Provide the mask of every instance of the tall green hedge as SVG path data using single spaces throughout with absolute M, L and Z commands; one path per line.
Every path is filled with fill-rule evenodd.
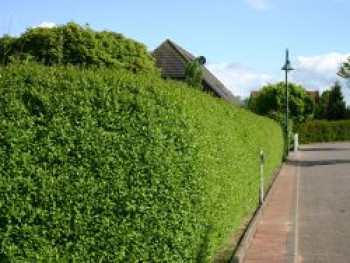
M 328 142 L 333 141 L 346 141 L 350 140 L 350 120 L 337 121 L 313 120 L 315 121 L 311 121 L 304 123 L 300 124 L 296 127 L 296 131 L 299 135 L 299 139 L 300 143 Z
M 85 70 L 73 68 L 47 67 L 32 64 L 24 66 L 15 65 L 0 69 L 0 262 L 206 262 L 224 245 L 230 235 L 236 231 L 243 218 L 253 211 L 258 201 L 259 169 L 259 149 L 263 148 L 266 155 L 265 174 L 270 175 L 279 166 L 283 152 L 282 132 L 278 124 L 271 120 L 254 114 L 176 82 L 160 80 L 156 75 L 137 75 L 109 70 Z

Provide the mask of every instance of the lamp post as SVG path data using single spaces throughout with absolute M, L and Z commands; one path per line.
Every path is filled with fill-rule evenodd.
M 286 146 L 286 156 L 288 156 L 289 150 L 289 99 L 288 80 L 288 72 L 294 70 L 294 69 L 291 65 L 289 58 L 289 53 L 287 48 L 286 53 L 285 63 L 284 65 L 281 69 L 285 71 L 285 83 L 286 101 L 286 108 L 285 123 L 286 141 L 287 145 Z

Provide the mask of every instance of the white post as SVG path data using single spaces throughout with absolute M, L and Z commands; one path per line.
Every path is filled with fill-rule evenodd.
M 264 200 L 264 156 L 263 151 L 264 150 L 260 149 L 260 203 L 262 204 Z
M 294 137 L 294 155 L 297 156 L 298 154 L 298 145 L 299 147 L 298 138 L 298 134 L 295 134 Z

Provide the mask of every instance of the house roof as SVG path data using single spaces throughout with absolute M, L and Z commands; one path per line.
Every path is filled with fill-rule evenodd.
M 311 91 L 307 91 L 309 95 L 310 95 L 314 98 L 312 99 L 318 100 L 319 98 L 319 91 L 318 90 L 315 90 Z
M 255 90 L 251 91 L 251 97 L 254 98 L 258 98 L 260 96 L 261 92 L 260 90 Z
M 192 61 L 196 59 L 196 57 L 184 49 L 173 42 L 171 40 L 167 39 L 159 46 L 152 52 L 156 60 L 156 66 L 161 69 L 162 77 L 168 78 L 179 79 L 184 79 L 187 63 Z M 239 99 L 234 96 L 208 69 L 203 65 L 203 82 L 205 86 L 206 86 L 218 96 L 229 101 L 238 103 Z

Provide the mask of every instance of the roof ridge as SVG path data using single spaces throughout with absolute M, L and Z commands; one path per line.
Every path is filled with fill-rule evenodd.
M 186 65 L 190 62 L 196 59 L 196 57 L 188 51 L 178 45 L 170 39 L 165 39 L 163 43 L 155 49 L 154 53 L 156 57 L 157 55 L 158 67 L 163 69 L 167 72 L 168 76 L 163 76 L 179 79 L 183 79 L 184 77 Z M 236 101 L 235 97 L 229 89 L 209 70 L 203 64 L 201 66 L 203 73 L 203 84 L 209 92 L 213 92 L 216 96 L 223 98 L 229 101 Z
M 220 83 L 222 86 L 220 90 L 215 92 L 222 92 L 230 96 L 233 96 L 232 92 L 228 90 L 216 76 L 212 73 L 203 65 L 202 64 L 203 76 L 203 81 L 207 83 L 208 83 L 209 79 L 210 78 L 216 82 Z M 196 58 L 194 55 L 189 52 L 178 45 L 174 42 L 169 39 L 165 39 L 186 62 L 189 62 Z M 187 54 L 193 57 L 193 59 L 190 58 L 192 57 L 187 58 L 186 55 Z
M 166 42 L 168 42 L 182 58 L 187 62 L 191 61 L 190 58 L 187 58 L 184 53 L 188 53 L 190 56 L 195 57 L 195 56 L 184 49 L 171 40 L 170 39 L 166 39 L 165 43 Z

